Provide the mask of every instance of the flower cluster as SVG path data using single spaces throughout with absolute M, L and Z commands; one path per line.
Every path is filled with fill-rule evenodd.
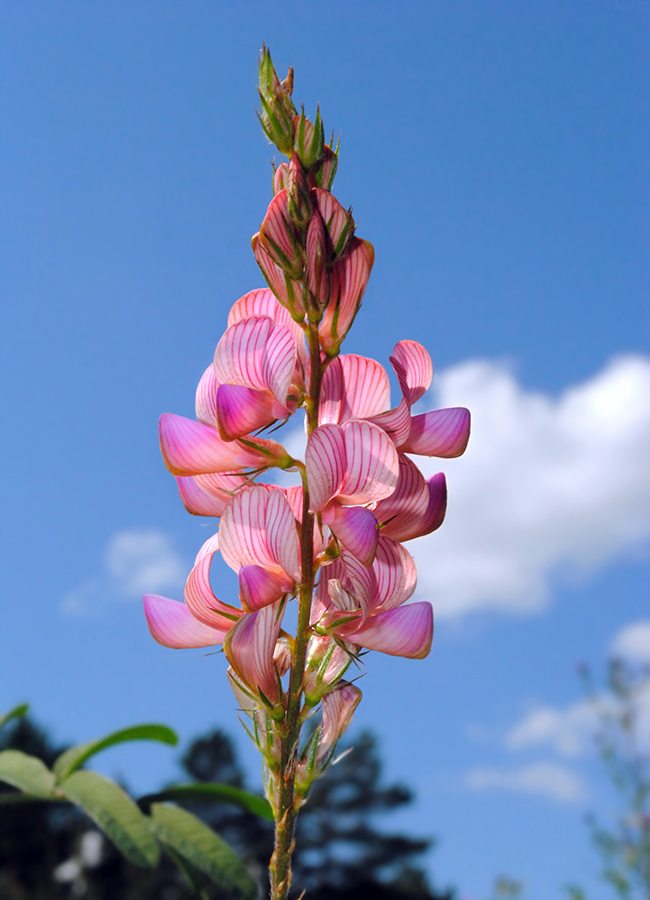
M 444 519 L 447 495 L 444 474 L 425 480 L 411 455 L 454 457 L 464 452 L 469 434 L 469 412 L 460 408 L 413 414 L 413 407 L 430 386 L 433 365 L 427 352 L 417 341 L 398 341 L 390 359 L 402 393 L 399 403 L 391 408 L 388 374 L 374 359 L 339 352 L 358 311 L 373 264 L 373 246 L 356 236 L 353 215 L 330 193 L 339 155 L 324 139 L 320 114 L 313 123 L 296 111 L 291 99 L 292 77 L 281 83 L 265 50 L 260 69 L 261 122 L 268 136 L 290 159 L 274 171 L 274 194 L 258 233 L 252 238 L 253 252 L 269 287 L 248 292 L 233 305 L 213 359 L 200 380 L 196 395 L 196 421 L 166 413 L 160 420 L 160 441 L 165 464 L 176 477 L 181 499 L 190 514 L 220 518 L 219 531 L 202 546 L 186 584 L 184 603 L 153 595 L 145 597 L 145 612 L 153 638 L 172 648 L 224 645 L 230 682 L 241 707 L 251 718 L 250 732 L 267 761 L 267 793 L 279 819 L 287 811 L 287 782 L 295 809 L 313 781 L 325 769 L 362 693 L 343 677 L 363 649 L 417 659 L 429 653 L 433 629 L 432 606 L 426 602 L 407 603 L 417 586 L 414 561 L 403 543 L 436 530 Z M 259 434 L 269 426 L 287 421 L 301 409 L 306 417 L 307 442 L 304 460 L 294 459 L 281 444 Z M 209 580 L 211 561 L 217 551 L 239 577 L 239 604 L 229 604 L 215 596 Z M 255 480 L 272 468 L 299 471 L 302 484 L 287 488 Z M 299 750 L 300 727 L 322 705 L 322 722 Z M 293 597 L 299 600 L 298 629 L 292 635 L 283 628 L 284 613 Z

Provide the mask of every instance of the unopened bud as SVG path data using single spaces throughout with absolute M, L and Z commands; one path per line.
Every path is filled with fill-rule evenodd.
M 312 212 L 312 205 L 311 192 L 306 178 L 304 169 L 295 151 L 292 157 L 287 178 L 288 210 L 292 222 L 300 230 L 304 229 L 310 219 Z
M 287 308 L 292 317 L 295 321 L 300 322 L 304 321 L 305 311 L 302 300 L 302 288 L 299 282 L 290 279 L 270 257 L 258 233 L 251 238 L 251 245 L 257 262 L 267 283 L 281 305 Z
M 289 166 L 287 163 L 283 163 L 274 169 L 273 178 L 273 192 L 274 196 L 281 191 L 289 187 L 288 172 L 289 174 Z
M 261 106 L 259 117 L 264 131 L 271 142 L 275 144 L 280 151 L 288 156 L 292 152 L 294 140 L 294 119 L 297 113 L 295 106 L 291 98 L 293 87 L 293 72 L 290 68 L 287 78 L 283 82 L 279 80 L 268 49 L 263 45 L 259 67 L 259 93 Z
M 289 196 L 287 190 L 281 190 L 273 199 L 269 205 L 263 222 L 260 228 L 260 238 L 268 254 L 276 265 L 292 279 L 298 279 L 302 277 L 304 263 L 301 250 L 297 241 L 289 212 Z
M 338 166 L 338 152 L 333 150 L 330 146 L 325 145 L 323 149 L 323 155 L 320 164 L 311 171 L 309 175 L 310 183 L 312 187 L 319 187 L 329 191 L 331 190 Z
M 284 676 L 291 666 L 292 662 L 292 656 L 291 649 L 286 641 L 282 640 L 276 643 L 273 657 L 278 673 L 280 677 Z
M 316 635 L 310 639 L 304 681 L 304 690 L 307 703 L 311 706 L 315 706 L 343 675 L 352 661 L 352 652 L 348 651 L 331 637 Z
M 318 311 L 322 312 L 329 300 L 328 254 L 327 237 L 324 223 L 321 214 L 316 209 L 309 223 L 306 242 L 306 271 L 307 285 L 314 303 Z
M 295 117 L 293 122 L 295 130 L 294 147 L 305 169 L 309 170 L 322 158 L 324 147 L 324 128 L 318 107 L 314 124 L 306 117 L 303 109 L 300 115 Z

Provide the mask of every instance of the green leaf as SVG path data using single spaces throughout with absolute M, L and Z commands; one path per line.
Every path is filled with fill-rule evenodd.
M 246 869 L 243 863 L 231 848 L 210 828 L 190 813 L 177 807 L 154 803 L 151 809 L 152 829 L 164 845 L 169 847 L 202 872 L 232 897 L 238 900 L 253 900 L 257 894 L 257 886 Z
M 204 782 L 175 785 L 154 794 L 144 796 L 137 801 L 140 805 L 147 808 L 154 802 L 170 801 L 179 802 L 187 801 L 196 802 L 216 802 L 220 801 L 238 806 L 254 814 L 271 821 L 274 819 L 271 806 L 266 799 L 226 784 Z
M 51 799 L 54 786 L 54 776 L 41 760 L 17 750 L 10 749 L 0 752 L 0 779 L 29 794 L 42 799 Z
M 78 771 L 69 776 L 59 784 L 57 792 L 77 805 L 92 818 L 129 861 L 140 867 L 154 867 L 158 862 L 160 851 L 158 844 L 150 830 L 148 821 L 133 800 L 114 782 L 97 773 L 88 771 Z
M 173 746 L 177 746 L 178 740 L 176 733 L 166 726 L 157 724 L 142 724 L 119 730 L 103 738 L 75 746 L 67 750 L 56 760 L 53 770 L 58 780 L 62 780 L 79 768 L 91 757 L 108 748 L 121 743 L 140 740 L 153 740 Z
M 0 728 L 2 728 L 6 723 L 12 719 L 21 717 L 27 714 L 30 705 L 25 703 L 17 706 L 4 715 L 0 716 Z

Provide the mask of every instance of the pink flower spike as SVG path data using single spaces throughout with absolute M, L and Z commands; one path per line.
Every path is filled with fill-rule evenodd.
M 356 643 L 367 649 L 380 651 L 388 655 L 417 659 L 421 659 L 427 656 L 431 647 L 433 632 L 433 612 L 431 604 L 424 602 L 397 607 L 368 618 L 363 626 L 357 631 L 346 636 L 346 640 Z
M 399 381 L 402 392 L 410 408 L 423 396 L 430 385 L 433 375 L 433 368 L 430 356 L 424 347 L 416 341 L 404 340 L 396 344 L 390 359 Z
M 164 646 L 176 649 L 182 649 L 212 646 L 223 643 L 226 631 L 209 627 L 195 618 L 184 603 L 157 595 L 145 595 L 143 598 L 145 615 L 150 632 L 155 640 Z
M 323 714 L 322 726 L 316 758 L 317 766 L 321 765 L 328 755 L 335 750 L 338 741 L 350 725 L 354 712 L 362 697 L 362 692 L 355 686 L 347 683 L 343 683 L 323 696 L 322 700 Z
M 187 511 L 194 515 L 214 517 L 219 517 L 223 514 L 226 504 L 230 498 L 222 498 L 207 491 L 197 482 L 195 477 L 189 476 L 176 476 L 176 481 L 181 499 Z
M 400 448 L 400 452 L 447 458 L 454 458 L 460 456 L 465 450 L 468 442 L 470 431 L 470 415 L 469 410 L 462 408 L 450 408 L 427 412 L 412 418 L 410 434 L 407 440 Z
M 187 476 L 215 472 L 225 472 L 247 467 L 256 468 L 267 466 L 272 463 L 269 456 L 235 442 L 224 442 L 216 430 L 199 422 L 175 415 L 166 413 L 160 417 L 160 441 L 162 454 L 167 468 L 175 475 Z M 261 442 L 257 443 L 264 446 L 275 442 Z
M 285 586 L 283 580 L 277 575 L 259 566 L 253 565 L 245 565 L 239 571 L 239 580 L 240 598 L 243 609 L 247 612 L 253 612 L 279 600 L 285 592 Z
M 378 523 L 372 511 L 364 507 L 343 507 L 337 506 L 330 512 L 323 514 L 323 521 L 345 548 L 362 562 L 367 567 L 371 566 L 375 557 L 379 535 Z
M 323 349 L 330 355 L 335 355 L 342 341 L 349 330 L 360 307 L 374 260 L 374 249 L 369 242 L 353 237 L 344 256 L 338 260 L 331 271 L 332 287 L 332 295 L 319 329 Z
M 398 454 L 393 443 L 383 430 L 366 421 L 350 421 L 341 426 L 345 436 L 345 475 L 339 491 L 340 503 L 354 505 L 379 501 L 392 494 L 397 484 L 399 468 Z
M 273 398 L 266 392 L 259 391 L 242 385 L 220 384 L 217 394 L 217 418 L 219 434 L 224 441 L 230 442 L 266 426 L 275 421 Z
M 251 614 L 245 614 L 230 630 L 224 640 L 224 651 L 235 672 L 244 684 L 257 693 L 261 691 L 267 699 L 275 704 L 280 700 L 274 656 L 274 652 L 281 627 L 281 618 L 278 614 L 280 605 L 276 603 Z

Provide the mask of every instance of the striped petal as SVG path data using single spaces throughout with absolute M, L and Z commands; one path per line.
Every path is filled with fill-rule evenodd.
M 330 192 L 321 188 L 314 188 L 312 192 L 319 211 L 329 235 L 334 256 L 340 256 L 354 232 L 354 222 L 351 215 Z
M 194 476 L 194 481 L 204 490 L 223 502 L 224 508 L 231 501 L 237 490 L 249 482 L 247 476 L 233 473 L 208 473 Z
M 205 624 L 220 630 L 228 630 L 236 619 L 242 615 L 242 610 L 219 601 L 213 592 L 210 583 L 209 574 L 213 553 L 208 553 L 198 558 L 185 584 L 185 602 L 188 609 L 193 616 Z
M 277 193 L 269 205 L 263 222 L 260 228 L 260 239 L 272 260 L 282 268 L 291 271 L 294 277 L 299 277 L 302 261 L 293 233 L 288 208 L 288 191 L 285 189 Z
M 320 766 L 335 750 L 337 742 L 350 725 L 355 710 L 362 698 L 362 692 L 352 684 L 342 683 L 322 698 L 322 726 L 316 756 L 316 765 Z
M 373 607 L 377 611 L 382 611 L 402 605 L 413 595 L 417 584 L 417 572 L 413 558 L 403 546 L 398 542 L 382 536 L 379 541 L 375 560 L 372 569 L 375 579 L 376 588 Z
M 296 364 L 297 356 L 296 341 L 290 329 L 284 325 L 274 325 L 264 349 L 263 368 L 263 377 L 265 386 L 281 405 L 286 405 L 290 385 Z
M 397 485 L 399 466 L 398 456 L 394 445 L 385 432 L 376 426 L 364 421 L 351 421 L 340 427 L 344 430 L 345 444 L 345 467 L 343 481 L 338 492 L 341 504 L 364 504 L 381 500 L 390 495 Z M 323 426 L 331 428 L 336 426 Z
M 219 383 L 238 384 L 264 391 L 267 385 L 264 376 L 264 351 L 274 325 L 270 317 L 252 317 L 240 321 L 226 330 L 219 342 L 215 351 L 214 366 L 216 377 Z
M 400 448 L 400 452 L 447 458 L 452 458 L 460 456 L 466 448 L 470 432 L 470 412 L 464 408 L 450 408 L 429 412 L 413 417 L 409 436 L 407 440 Z
M 225 562 L 235 571 L 246 565 L 257 565 L 281 575 L 281 568 L 273 558 L 268 547 L 266 521 L 266 509 L 269 495 L 265 486 L 253 485 L 239 492 L 223 515 L 220 528 L 220 549 Z
M 387 374 L 382 366 L 373 359 L 351 354 L 336 357 L 327 367 L 322 381 L 319 424 L 332 423 L 339 424 L 349 419 L 370 417 L 382 412 L 388 408 L 390 400 L 390 387 Z
M 421 659 L 427 656 L 430 650 L 433 636 L 433 611 L 430 603 L 422 602 L 398 607 L 368 618 L 365 624 L 353 634 L 347 635 L 346 639 L 370 650 L 376 650 L 389 655 L 417 659 Z
M 304 332 L 300 325 L 292 318 L 288 310 L 280 304 L 273 292 L 268 287 L 249 292 L 237 301 L 231 309 L 228 319 L 228 327 L 232 326 L 242 319 L 249 318 L 253 316 L 269 316 L 276 324 L 286 326 L 294 336 L 297 352 L 302 364 L 303 372 L 306 365 L 308 356 Z
M 411 408 L 404 397 L 399 405 L 393 409 L 375 416 L 369 416 L 367 420 L 381 428 L 389 435 L 396 447 L 400 447 L 407 439 L 410 433 L 411 423 Z
M 267 547 L 272 559 L 293 582 L 299 583 L 301 576 L 299 538 L 294 515 L 285 493 L 275 487 L 269 490 L 265 513 Z
M 256 692 L 261 691 L 272 703 L 280 700 L 278 685 L 277 672 L 274 661 L 274 651 L 281 627 L 282 618 L 279 614 L 279 604 L 277 603 L 250 614 L 246 614 L 230 629 L 224 641 L 224 651 L 229 662 L 243 683 Z
M 390 359 L 397 376 L 404 398 L 410 407 L 421 398 L 429 387 L 433 376 L 433 368 L 430 356 L 424 347 L 416 341 L 406 340 L 397 343 Z
M 266 391 L 256 390 L 242 385 L 220 384 L 217 394 L 217 419 L 219 434 L 223 440 L 229 442 L 253 432 L 270 424 L 275 421 L 273 397 Z
M 239 579 L 240 599 L 245 612 L 253 612 L 279 600 L 285 592 L 283 580 L 277 575 L 261 567 L 253 565 L 246 565 L 240 569 L 238 575 Z
M 346 438 L 342 426 L 331 424 L 317 427 L 309 437 L 306 448 L 305 461 L 311 508 L 312 512 L 322 510 L 339 491 L 344 479 L 346 466 Z
M 378 503 L 374 510 L 381 527 L 381 535 L 400 541 L 408 540 L 419 535 L 421 521 L 426 514 L 429 503 L 429 493 L 425 479 L 415 464 L 403 454 L 399 453 L 399 477 L 395 491 L 387 498 Z
M 213 427 L 217 427 L 217 391 L 219 384 L 216 377 L 213 364 L 211 364 L 205 371 L 199 382 L 196 393 L 195 406 L 197 420 L 202 423 Z
M 159 425 L 161 450 L 167 468 L 175 475 L 187 476 L 213 472 L 225 472 L 247 467 L 256 467 L 269 465 L 269 457 L 252 449 L 247 448 L 236 442 L 224 442 L 216 430 L 202 423 L 172 414 L 162 414 Z M 258 441 L 259 446 L 275 443 Z
M 372 512 L 364 507 L 345 507 L 335 506 L 330 516 L 323 516 L 323 520 L 343 546 L 362 562 L 364 566 L 368 567 L 372 565 L 375 556 L 379 534 L 377 520 Z
M 374 251 L 370 243 L 353 237 L 345 254 L 334 266 L 331 271 L 332 287 L 332 298 L 326 310 L 319 329 L 323 349 L 332 355 L 337 350 L 352 324 L 360 306 L 374 260 Z
M 221 516 L 230 498 L 220 497 L 208 492 L 197 482 L 196 477 L 189 476 L 185 477 L 177 476 L 176 480 L 180 496 L 185 508 L 193 515 L 216 517 Z
M 298 318 L 304 317 L 305 312 L 302 300 L 302 288 L 299 282 L 290 279 L 273 260 L 267 251 L 259 234 L 253 236 L 251 243 L 256 260 L 270 288 L 277 298 L 279 302 Z
M 164 646 L 176 649 L 196 648 L 217 645 L 223 642 L 227 630 L 211 628 L 195 618 L 184 603 L 157 595 L 145 595 L 143 599 L 145 616 L 151 634 L 156 641 Z

